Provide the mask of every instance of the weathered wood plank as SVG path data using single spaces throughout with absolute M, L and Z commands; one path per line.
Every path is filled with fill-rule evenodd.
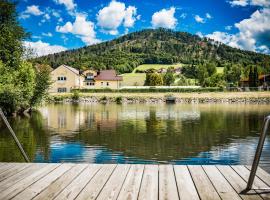
M 142 181 L 139 193 L 139 195 L 138 199 L 141 200 L 158 200 L 158 182 L 159 170 L 157 165 L 145 165 L 144 173 L 143 174 Z
M 67 199 L 72 200 L 76 198 L 81 191 L 86 185 L 100 169 L 101 167 L 101 165 L 94 164 L 90 164 L 84 169 L 82 173 L 81 173 L 64 189 L 56 196 L 55 200 L 62 200 Z
M 159 199 L 169 200 L 172 199 L 179 199 L 177 188 L 175 180 L 174 172 L 173 167 L 172 165 L 160 165 L 159 168 Z
M 241 197 L 244 200 L 261 200 L 262 198 L 253 190 L 250 191 L 246 194 L 239 194 L 246 188 L 246 184 L 248 184 L 234 171 L 230 166 L 226 166 L 222 165 L 221 166 L 217 166 L 218 169 L 223 175 L 231 185 Z
M 204 171 L 201 166 L 193 165 L 189 165 L 188 167 L 192 177 L 194 183 L 197 189 L 199 195 L 202 200 L 214 200 L 221 199 L 215 189 L 211 182 Z
M 0 182 L 7 178 L 16 174 L 26 168 L 30 166 L 29 164 L 21 164 L 19 165 L 15 165 L 10 168 L 11 169 L 6 170 L 2 173 L 0 175 Z
M 255 177 L 254 182 L 254 187 L 253 187 L 258 194 L 260 194 L 260 196 L 264 199 L 270 199 L 270 195 L 269 191 L 263 190 L 263 191 L 259 189 L 264 189 L 268 187 L 267 184 L 266 184 L 261 180 L 257 177 Z M 250 171 L 244 166 L 231 166 L 247 183 L 249 177 Z M 257 190 L 258 189 L 260 190 Z
M 130 168 L 130 165 L 120 164 L 121 165 L 117 165 L 117 166 L 113 173 L 104 187 L 97 198 L 97 200 L 116 200 L 118 196 L 123 184 L 128 172 Z
M 77 197 L 76 199 L 79 200 L 96 199 L 101 190 L 105 184 L 108 180 L 110 176 L 114 170 L 116 166 L 115 164 L 106 164 L 108 165 L 103 165 L 102 167 L 91 180 L 84 188 Z
M 24 179 L 21 180 L 8 188 L 0 193 L 0 199 L 9 199 L 15 196 L 22 191 L 41 178 L 47 174 L 51 171 L 60 166 L 60 164 L 48 164 L 43 168 L 42 168 L 39 170 L 34 172 L 29 176 Z
M 51 184 L 44 190 L 33 199 L 35 200 L 50 200 L 54 198 L 66 187 L 87 167 L 87 164 L 77 164 L 68 171 L 57 180 Z
M 262 168 L 258 167 L 256 174 L 257 178 L 258 177 L 270 187 L 270 174 L 268 173 L 264 170 Z M 246 166 L 246 167 L 249 171 L 251 170 L 251 166 Z
M 219 171 L 216 167 L 217 166 L 211 165 L 213 166 L 202 166 L 207 175 L 218 193 L 222 200 L 230 200 L 232 199 L 237 200 L 241 200 L 240 196 L 236 193 L 236 192 L 227 181 Z
M 197 191 L 194 184 L 188 169 L 187 166 L 181 165 L 178 165 L 174 166 L 175 175 L 178 188 L 179 195 L 180 199 L 187 199 L 194 200 L 198 200 L 200 199 L 198 195 Z
M 17 200 L 21 200 L 21 199 L 25 200 L 29 200 L 33 198 L 38 194 L 52 183 L 62 175 L 69 170 L 75 165 L 71 164 L 62 164 L 62 165 L 58 167 L 54 170 L 49 173 L 30 186 L 25 189 L 25 190 L 18 194 L 12 199 Z
M 119 200 L 133 200 L 137 199 L 139 192 L 140 187 L 144 169 L 144 165 L 140 165 L 139 164 L 135 165 L 131 165 L 131 167 L 128 173 L 124 183 L 118 197 Z
M 9 163 L 5 164 L 1 166 L 0 167 L 0 174 L 4 173 L 5 171 L 11 169 L 11 168 L 16 166 L 15 165 L 14 163 Z
M 43 164 L 39 163 L 40 164 L 29 164 L 31 165 L 27 168 L 19 172 L 13 176 L 9 177 L 1 182 L 0 183 L 0 192 L 4 190 L 5 190 L 21 180 L 29 176 L 38 170 L 46 166 L 46 164 L 42 163 Z

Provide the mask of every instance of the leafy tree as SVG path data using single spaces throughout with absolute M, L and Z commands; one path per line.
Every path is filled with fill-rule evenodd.
M 237 86 L 238 83 L 241 77 L 242 70 L 240 65 L 231 64 L 227 64 L 224 68 L 224 72 L 225 80 L 229 83 L 235 85 L 233 86 Z
M 6 66 L 2 63 L 0 63 L 0 106 L 4 111 L 5 113 L 9 115 L 16 112 L 22 112 L 26 110 L 26 109 L 30 107 L 30 100 L 34 93 L 35 83 L 35 79 L 36 75 L 32 65 L 26 62 L 21 62 L 21 64 L 15 69 Z
M 208 72 L 205 66 L 201 64 L 200 64 L 197 69 L 198 75 L 198 79 L 199 83 L 201 86 L 205 86 L 206 82 L 206 78 L 210 77 L 209 76 Z
M 1 0 L 0 3 L 0 59 L 6 66 L 13 67 L 17 67 L 20 65 L 22 54 L 23 56 L 23 50 L 22 41 L 27 38 L 29 34 L 25 32 L 25 30 L 20 26 L 18 20 L 17 22 L 16 4 L 9 0 Z
M 145 85 L 148 86 L 159 86 L 163 85 L 163 79 L 161 75 L 157 73 L 147 73 L 146 76 Z
M 36 78 L 35 80 L 36 84 L 34 89 L 34 93 L 30 101 L 30 104 L 31 108 L 36 105 L 40 104 L 45 96 L 47 95 L 48 90 L 51 83 L 50 75 L 51 69 L 49 66 L 45 65 L 40 65 L 36 67 Z
M 211 62 L 209 62 L 205 64 L 206 70 L 207 68 L 208 75 L 211 76 L 216 73 L 216 67 L 215 63 Z
M 198 78 L 197 68 L 196 65 L 192 64 L 193 65 L 185 65 L 183 66 L 181 72 L 182 70 L 182 73 L 185 77 L 194 79 Z
M 7 0 L 2 0 L 0 3 L 0 75 L 0 106 L 6 114 L 22 113 L 39 102 L 39 101 L 44 94 L 44 90 L 48 87 L 48 82 L 43 81 L 48 78 L 48 73 L 44 74 L 45 73 L 36 73 L 33 67 L 29 62 L 23 61 L 22 57 L 24 52 L 24 49 L 22 43 L 23 41 L 28 35 L 24 30 L 19 24 L 17 20 L 16 4 L 11 1 Z
M 173 68 L 169 68 L 163 78 L 163 81 L 164 85 L 169 86 L 174 83 L 175 79 L 173 72 L 172 73 Z
M 185 86 L 189 85 L 189 83 L 187 79 L 184 75 L 179 75 L 179 78 L 177 82 L 177 85 L 181 86 Z
M 207 78 L 206 77 L 205 86 L 210 87 L 221 87 L 221 88 L 226 86 L 226 80 L 225 82 L 223 74 L 220 74 L 216 73 L 211 76 Z

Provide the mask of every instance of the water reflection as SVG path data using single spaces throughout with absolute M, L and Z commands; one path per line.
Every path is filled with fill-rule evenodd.
M 270 107 L 266 105 L 211 105 L 207 104 L 199 105 L 118 105 L 112 104 L 108 105 L 92 104 L 75 105 L 65 104 L 52 104 L 43 107 L 36 113 L 29 117 L 10 119 L 11 124 L 31 159 L 36 162 L 79 162 L 102 163 L 163 163 L 186 164 L 250 164 L 257 144 L 257 135 L 262 125 L 263 119 L 270 111 Z M 0 161 L 24 161 L 5 126 L 0 122 L 1 133 L 0 144 Z M 269 139 L 267 139 L 262 161 L 263 164 L 269 164 L 270 158 L 266 155 L 270 153 Z

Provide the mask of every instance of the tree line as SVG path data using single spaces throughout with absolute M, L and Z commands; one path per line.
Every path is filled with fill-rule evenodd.
M 49 76 L 50 68 L 45 65 L 39 65 L 38 67 L 34 67 L 30 62 L 24 60 L 24 56 L 25 50 L 23 46 L 23 41 L 31 36 L 26 32 L 17 20 L 16 3 L 9 0 L 1 0 L 0 3 L 0 75 L 0 106 L 3 110 L 5 114 L 9 115 L 18 113 L 20 114 L 24 112 L 29 111 L 41 102 L 44 97 L 49 86 L 50 80 Z

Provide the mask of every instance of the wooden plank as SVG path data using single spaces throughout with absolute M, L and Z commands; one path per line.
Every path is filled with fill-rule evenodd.
M 57 167 L 57 168 L 46 175 L 33 184 L 28 187 L 23 191 L 15 196 L 13 199 L 16 200 L 21 200 L 21 199 L 25 200 L 29 200 L 33 198 L 38 194 L 52 183 L 62 175 L 69 170 L 75 165 L 73 164 L 62 164 L 61 166 Z
M 119 200 L 133 200 L 137 199 L 139 192 L 140 187 L 144 169 L 144 165 L 137 164 L 135 165 L 131 165 L 131 167 L 128 173 L 124 183 L 118 197 Z
M 231 167 L 247 182 L 250 174 L 250 171 L 244 166 L 234 165 L 236 166 L 232 165 Z M 263 189 L 268 187 L 265 183 L 256 176 L 254 180 L 254 189 Z
M 102 167 L 91 180 L 80 193 L 76 198 L 76 200 L 79 200 L 96 199 L 101 190 L 104 186 L 105 184 L 108 180 L 114 170 L 116 166 L 115 164 L 105 164 L 107 165 L 103 165 Z
M 258 168 L 256 172 L 256 176 L 258 177 L 269 186 L 270 186 L 270 174 L 266 172 L 266 171 L 259 167 Z M 251 170 L 251 166 L 245 166 L 249 171 Z
M 159 199 L 179 199 L 176 183 L 175 178 L 173 167 L 172 165 L 160 165 L 159 168 Z
M 8 188 L 0 193 L 0 199 L 9 199 L 13 197 L 22 191 L 35 182 L 47 174 L 51 171 L 60 166 L 60 164 L 48 164 L 43 168 L 42 168 L 39 170 L 34 172 L 29 176 L 21 180 Z
M 55 199 L 56 200 L 61 200 L 68 199 L 72 200 L 76 198 L 81 191 L 85 186 L 92 178 L 98 171 L 101 167 L 101 165 L 93 164 L 91 164 L 87 166 L 80 175 L 75 178 L 68 186 L 59 193 Z
M 230 200 L 232 199 L 237 200 L 241 200 L 240 196 L 236 193 L 236 192 L 227 181 L 219 171 L 214 165 L 209 165 L 207 166 L 202 166 L 207 175 L 210 180 L 221 198 L 221 199 L 226 200 Z
M 193 165 L 189 165 L 188 168 L 190 172 L 194 183 L 197 189 L 199 195 L 202 200 L 214 200 L 221 199 L 215 189 L 211 182 L 208 178 L 201 166 Z
M 13 176 L 9 177 L 1 182 L 0 183 L 0 192 L 4 190 L 5 190 L 21 180 L 27 177 L 33 173 L 34 172 L 46 166 L 46 164 L 42 163 L 43 164 L 38 163 L 40 164 L 29 164 L 29 167 L 19 172 Z
M 0 182 L 9 177 L 12 176 L 21 171 L 27 167 L 31 166 L 28 164 L 22 164 L 20 165 L 15 165 L 11 167 L 11 168 L 0 174 Z
M 239 194 L 246 188 L 246 184 L 247 184 L 230 166 L 226 166 L 222 165 L 223 166 L 217 166 L 218 169 L 223 175 L 227 180 L 240 196 L 243 200 L 261 200 L 262 198 L 253 190 L 250 191 L 246 194 Z
M 268 191 L 264 190 L 256 190 L 259 189 L 264 189 L 268 187 L 264 182 L 257 177 L 255 177 L 253 187 L 258 194 L 264 199 L 270 199 L 270 194 L 268 189 Z M 244 166 L 231 166 L 247 183 L 249 177 L 250 171 Z
M 13 163 L 7 163 L 1 166 L 0 167 L 0 174 L 5 172 L 7 170 L 12 169 L 10 168 L 15 167 L 15 164 Z
M 141 200 L 158 200 L 158 180 L 159 172 L 158 165 L 145 165 L 144 173 L 143 174 L 142 181 L 139 193 L 139 195 L 138 199 Z
M 117 166 L 110 178 L 102 190 L 97 198 L 97 200 L 116 200 L 118 196 L 123 184 L 128 172 L 130 168 L 130 165 L 122 164 L 118 165 Z
M 66 187 L 87 167 L 87 164 L 76 164 L 72 169 L 68 171 L 62 176 L 48 187 L 35 197 L 34 200 L 50 200 L 54 198 Z
M 197 191 L 194 184 L 188 169 L 187 166 L 181 165 L 175 165 L 174 168 L 177 185 L 180 199 L 187 199 L 194 200 L 198 200 L 200 199 L 198 195 Z

